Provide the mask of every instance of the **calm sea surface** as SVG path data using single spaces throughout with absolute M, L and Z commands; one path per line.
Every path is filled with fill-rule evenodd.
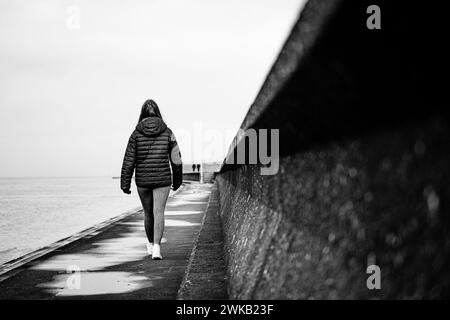
M 81 178 L 0 178 L 0 264 L 6 262 L 85 229 L 127 211 L 140 207 L 140 202 L 134 185 L 130 196 L 123 194 L 120 189 L 120 180 L 109 177 Z

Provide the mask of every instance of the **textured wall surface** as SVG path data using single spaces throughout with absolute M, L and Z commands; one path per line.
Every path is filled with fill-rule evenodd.
M 279 175 L 261 177 L 258 166 L 244 166 L 237 170 L 227 172 L 217 177 L 220 192 L 222 220 L 226 231 L 226 253 L 228 265 L 230 297 L 236 299 L 256 298 L 261 299 L 285 298 L 289 299 L 382 298 L 427 298 L 448 297 L 450 286 L 450 223 L 448 214 L 450 194 L 450 169 L 450 132 L 447 122 L 436 119 L 419 128 L 413 124 L 400 129 L 373 134 L 362 138 L 332 144 L 282 158 Z M 382 290 L 367 290 L 367 264 L 375 263 L 381 267 Z
M 280 129 L 280 171 L 274 176 L 261 176 L 258 164 L 224 164 L 216 178 L 219 184 L 221 220 L 224 225 L 229 298 L 441 298 L 450 296 L 450 219 L 449 215 L 450 141 L 447 85 L 449 52 L 444 43 L 446 37 L 445 10 L 412 1 L 322 1 L 312 0 L 307 3 L 242 124 L 241 129 Z M 366 7 L 372 4 L 380 5 L 382 17 L 382 30 L 369 30 L 366 26 Z M 368 264 L 378 264 L 381 269 L 381 290 L 368 290 L 366 286 L 366 268 Z M 233 144 L 226 159 L 231 159 Z M 246 141 L 236 137 L 238 144 Z

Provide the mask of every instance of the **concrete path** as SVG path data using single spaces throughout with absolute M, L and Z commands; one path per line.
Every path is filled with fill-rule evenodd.
M 166 218 L 166 227 L 164 235 L 168 242 L 162 244 L 163 261 L 154 261 L 146 253 L 146 241 L 143 223 L 143 213 L 139 211 L 116 223 L 109 229 L 91 237 L 86 237 L 60 249 L 41 259 L 32 262 L 22 267 L 23 270 L 0 283 L 0 299 L 175 299 L 179 288 L 206 209 L 212 185 L 193 182 L 187 185 L 168 200 L 165 214 Z
M 219 214 L 219 196 L 217 186 L 215 183 L 213 186 L 204 220 L 194 249 L 191 256 L 182 284 L 178 293 L 177 299 L 184 300 L 224 300 L 228 299 L 226 287 L 226 264 L 224 256 L 223 243 L 223 234 Z

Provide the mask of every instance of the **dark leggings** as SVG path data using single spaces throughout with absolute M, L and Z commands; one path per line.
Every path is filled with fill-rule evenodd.
M 154 189 L 144 188 L 138 188 L 138 192 L 144 211 L 144 223 L 146 235 L 150 243 L 160 244 L 161 240 L 164 230 L 164 213 L 165 207 L 170 190 L 170 186 L 165 187 L 157 188 Z

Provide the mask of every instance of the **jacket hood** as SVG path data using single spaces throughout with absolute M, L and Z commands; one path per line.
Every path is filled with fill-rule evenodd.
M 143 134 L 147 136 L 153 136 L 158 135 L 167 129 L 167 126 L 161 118 L 157 117 L 149 117 L 144 119 L 136 126 L 136 130 Z

